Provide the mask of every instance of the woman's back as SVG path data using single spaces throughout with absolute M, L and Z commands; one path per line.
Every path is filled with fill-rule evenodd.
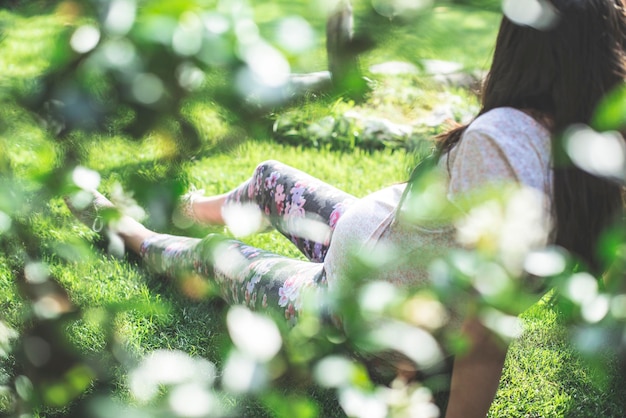
M 545 198 L 546 214 L 550 210 L 551 184 L 551 137 L 549 131 L 528 114 L 513 108 L 497 108 L 482 115 L 469 125 L 458 145 L 451 150 L 449 158 L 445 155 L 439 165 L 448 182 L 447 197 L 453 204 L 462 196 L 482 188 L 508 183 L 518 183 L 538 190 Z M 373 251 L 377 254 L 389 251 L 399 254 L 419 253 L 420 264 L 407 263 L 379 273 L 375 278 L 403 285 L 414 285 L 422 283 L 427 279 L 427 263 L 435 256 L 441 255 L 457 245 L 453 226 L 434 219 L 423 219 L 408 224 L 395 222 L 396 210 L 406 185 L 402 184 L 392 186 L 367 196 L 347 210 L 336 227 L 325 263 L 329 283 L 332 287 L 339 278 L 349 277 L 351 252 L 363 249 Z M 546 229 L 546 241 L 549 233 Z

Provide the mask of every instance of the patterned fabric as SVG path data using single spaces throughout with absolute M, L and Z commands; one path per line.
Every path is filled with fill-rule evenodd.
M 262 213 L 263 221 L 258 226 L 271 225 L 293 242 L 310 261 L 292 259 L 250 246 L 236 240 L 213 234 L 201 239 L 161 234 L 156 235 L 142 242 L 141 254 L 147 265 L 157 272 L 178 279 L 199 277 L 208 280 L 219 289 L 219 293 L 228 303 L 245 305 L 254 310 L 279 309 L 288 321 L 293 322 L 302 308 L 305 291 L 323 292 L 326 287 L 325 273 L 322 264 L 327 253 L 334 229 L 346 208 L 356 201 L 354 197 L 295 169 L 274 161 L 268 161 L 259 165 L 251 178 L 229 194 L 223 209 L 236 214 L 237 207 L 253 204 Z
M 251 178 L 229 194 L 222 214 L 236 224 L 243 221 L 246 216 L 237 217 L 239 207 L 253 207 L 261 220 L 250 233 L 271 225 L 293 242 L 310 261 L 295 260 L 245 245 L 240 242 L 215 235 L 200 239 L 158 235 L 142 243 L 142 254 L 149 265 L 159 271 L 175 277 L 191 273 L 218 285 L 221 294 L 228 302 L 245 304 L 254 309 L 279 309 L 289 321 L 294 320 L 302 306 L 304 290 L 324 291 L 328 282 L 331 289 L 340 280 L 351 275 L 350 259 L 353 251 L 370 251 L 373 256 L 379 253 L 393 251 L 399 259 L 412 261 L 377 273 L 374 279 L 412 286 L 423 284 L 428 279 L 426 260 L 456 245 L 453 227 L 430 222 L 407 225 L 392 222 L 405 185 L 396 185 L 357 200 L 352 196 L 295 169 L 274 161 L 268 161 L 258 166 Z M 526 113 L 510 108 L 499 108 L 483 114 L 468 127 L 460 143 L 440 165 L 450 175 L 447 196 L 453 202 L 464 193 L 494 183 L 517 182 L 543 191 L 548 207 L 551 194 L 550 133 Z
M 333 232 L 342 214 L 356 199 L 348 194 L 298 170 L 276 161 L 266 161 L 257 167 L 252 177 L 229 194 L 224 205 L 223 212 L 228 212 L 231 208 L 252 203 L 260 210 L 266 224 L 270 224 L 295 244 L 308 259 L 315 262 L 324 262 Z

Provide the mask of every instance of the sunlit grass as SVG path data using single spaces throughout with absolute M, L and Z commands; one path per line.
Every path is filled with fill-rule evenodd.
M 377 63 L 394 60 L 404 60 L 420 64 L 420 60 L 429 59 L 442 60 L 461 63 L 467 70 L 486 70 L 489 66 L 495 40 L 494 34 L 499 24 L 500 17 L 497 13 L 458 6 L 453 7 L 445 4 L 435 7 L 433 13 L 426 13 L 418 19 L 404 25 L 400 24 L 392 28 L 380 47 L 367 54 L 363 61 L 368 66 Z
M 176 349 L 220 363 L 224 356 L 225 337 L 223 304 L 217 300 L 197 301 L 187 298 L 169 282 L 151 273 L 132 259 L 116 259 L 102 252 L 68 261 L 60 257 L 64 245 L 80 239 L 90 243 L 95 242 L 95 234 L 77 222 L 58 198 L 48 204 L 44 213 L 30 214 L 34 230 L 46 251 L 52 273 L 68 292 L 73 303 L 86 311 L 85 318 L 76 322 L 67 330 L 70 338 L 81 351 L 89 355 L 101 355 L 108 338 L 101 329 L 107 321 L 113 321 L 116 340 L 137 357 L 159 348 Z M 402 152 L 367 152 L 358 149 L 343 153 L 278 145 L 272 141 L 267 132 L 254 135 L 230 124 L 201 92 L 183 109 L 183 114 L 198 127 L 202 141 L 197 156 L 184 163 L 184 174 L 189 183 L 211 194 L 227 191 L 244 181 L 261 161 L 275 159 L 289 163 L 359 197 L 385 186 L 406 180 L 414 158 Z M 591 416 L 620 417 L 619 403 L 621 394 L 608 390 L 597 376 L 566 343 L 565 328 L 554 311 L 546 305 L 538 305 L 524 315 L 526 332 L 511 348 L 500 389 L 490 417 L 529 416 L 580 417 Z M 437 7 L 434 13 L 424 16 L 411 26 L 398 26 L 385 41 L 362 59 L 365 67 L 388 60 L 434 58 L 459 62 L 469 69 L 483 69 L 487 67 L 499 16 L 495 13 L 448 5 Z M 410 123 L 429 114 L 437 105 L 448 103 L 451 96 L 457 97 L 462 106 L 475 106 L 475 98 L 466 91 L 445 89 L 412 76 L 394 78 L 375 77 L 375 89 L 364 104 L 339 101 L 333 107 L 310 105 L 290 110 L 303 119 L 314 121 L 328 113 L 352 110 L 389 119 L 401 123 Z M 4 37 L 0 43 L 0 86 L 22 90 L 48 67 L 55 37 L 64 27 L 59 19 L 48 15 L 25 17 L 0 10 L 0 23 L 4 24 Z M 108 192 L 115 181 L 125 182 L 138 166 L 148 178 L 152 171 L 158 171 L 156 159 L 167 158 L 172 147 L 167 138 L 152 134 L 140 141 L 130 142 L 113 123 L 109 132 L 98 136 L 77 132 L 71 141 L 80 145 L 85 164 L 103 174 L 103 191 Z M 0 138 L 16 175 L 21 178 L 33 178 L 50 169 L 57 163 L 52 139 L 31 115 L 18 111 L 14 103 L 7 103 L 0 111 L 0 119 L 9 121 Z M 0 253 L 0 303 L 3 319 L 16 328 L 21 327 L 23 305 L 9 261 Z M 285 238 L 273 232 L 245 239 L 248 243 L 294 257 L 302 257 Z M 258 6 L 262 30 L 271 33 L 271 23 L 283 11 L 300 12 L 308 7 L 290 1 L 279 6 L 266 2 Z M 297 71 L 312 71 L 326 68 L 322 38 L 307 60 L 293 64 Z M 323 404 L 336 413 L 338 409 L 331 394 L 322 392 Z M 260 416 L 263 409 L 260 405 L 243 406 L 253 416 Z M 187 233 L 201 236 L 204 232 L 222 229 L 199 228 Z M 119 387 L 118 397 L 129 397 L 126 387 Z M 313 25 L 321 27 L 324 19 L 314 15 Z M 113 308 L 115 314 L 109 317 L 105 308 Z
M 513 343 L 508 355 L 499 391 L 489 416 L 494 417 L 526 416 L 583 417 L 597 416 L 608 417 L 619 417 L 622 413 L 620 399 L 623 394 L 615 398 L 615 384 L 612 370 L 615 366 L 615 359 L 607 356 L 592 366 L 583 359 L 569 344 L 563 316 L 550 307 L 547 297 L 545 301 L 539 303 L 531 308 L 523 315 L 525 331 L 521 338 Z

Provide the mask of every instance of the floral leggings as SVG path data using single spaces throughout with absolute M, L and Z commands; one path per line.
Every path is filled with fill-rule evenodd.
M 300 171 L 276 161 L 266 161 L 257 167 L 252 177 L 228 194 L 222 212 L 225 220 L 232 230 L 246 224 L 253 224 L 245 232 L 258 232 L 270 226 L 276 229 L 293 242 L 309 261 L 294 259 L 256 248 L 217 234 L 211 234 L 202 239 L 160 234 L 154 236 L 143 242 L 141 252 L 142 257 L 151 269 L 177 279 L 196 279 L 207 280 L 219 289 L 219 294 L 230 304 L 244 304 L 254 310 L 279 309 L 288 321 L 293 322 L 302 308 L 304 290 L 320 292 L 327 286 L 323 264 L 335 228 L 343 213 L 357 199 L 352 196 Z

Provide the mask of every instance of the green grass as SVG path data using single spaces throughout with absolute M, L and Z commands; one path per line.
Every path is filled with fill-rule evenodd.
M 484 70 L 488 69 L 495 40 L 494 34 L 499 24 L 500 17 L 497 13 L 464 6 L 453 6 L 444 2 L 438 2 L 438 6 L 431 13 L 427 13 L 409 24 L 393 26 L 380 47 L 367 54 L 364 60 L 366 65 L 388 61 L 402 60 L 418 63 L 423 59 L 435 59 L 461 63 L 466 70 Z
M 158 348 L 178 349 L 220 363 L 225 349 L 224 306 L 220 301 L 201 301 L 190 299 L 170 283 L 148 272 L 132 259 L 116 259 L 101 252 L 82 251 L 69 254 L 65 250 L 78 241 L 95 242 L 95 234 L 74 219 L 58 197 L 44 206 L 43 212 L 29 214 L 35 232 L 47 254 L 46 262 L 75 305 L 84 310 L 85 316 L 66 329 L 69 339 L 86 355 L 102 355 L 109 338 L 101 330 L 112 323 L 116 339 L 136 357 Z M 343 153 L 275 144 L 266 132 L 250 138 L 206 102 L 196 98 L 187 104 L 184 114 L 197 125 L 202 137 L 202 149 L 197 158 L 183 165 L 186 181 L 210 193 L 222 193 L 242 182 L 262 160 L 275 159 L 287 162 L 357 196 L 363 196 L 382 187 L 406 179 L 414 157 L 401 152 L 356 150 Z M 566 329 L 558 315 L 547 304 L 537 304 L 523 316 L 526 329 L 523 335 L 510 349 L 501 385 L 489 417 L 622 417 L 620 388 L 608 385 L 599 375 L 611 375 L 611 369 L 593 369 L 567 343 Z M 498 16 L 494 13 L 444 5 L 418 20 L 416 26 L 395 28 L 386 41 L 363 58 L 366 65 L 388 60 L 430 58 L 459 61 L 468 69 L 484 69 L 488 63 Z M 29 80 L 42 72 L 49 62 L 51 47 L 49 40 L 62 28 L 58 20 L 48 15 L 25 17 L 0 9 L 0 21 L 4 26 L 4 38 L 0 44 L 0 87 L 21 90 L 29 86 Z M 85 164 L 103 174 L 103 190 L 108 191 L 115 181 L 130 186 L 135 171 L 148 180 L 163 170 L 156 161 L 168 156 L 168 140 L 155 135 L 133 142 L 115 133 L 93 136 L 77 133 L 71 142 L 78 145 Z M 0 108 L 0 118 L 6 125 L 0 135 L 0 145 L 17 178 L 27 187 L 23 197 L 28 202 L 28 185 L 55 166 L 57 157 L 53 141 L 32 116 L 8 101 Z M 342 101 L 329 111 L 356 110 L 406 123 L 427 115 L 438 104 L 445 103 L 452 94 L 459 96 L 464 107 L 476 104 L 467 92 L 450 92 L 411 77 L 380 79 L 368 101 L 358 106 Z M 0 307 L 4 321 L 18 329 L 22 328 L 25 305 L 19 294 L 9 258 L 0 253 Z M 246 239 L 250 244 L 291 256 L 300 256 L 290 243 L 277 233 L 268 233 Z M 316 121 L 329 107 L 310 106 L 291 110 L 304 120 Z M 331 394 L 319 390 L 326 415 L 338 413 Z M 298 63 L 303 70 L 320 70 L 326 64 L 319 60 Z M 261 416 L 264 409 L 253 402 L 248 408 L 249 415 Z M 266 17 L 277 11 L 266 4 L 261 11 Z M 129 396 L 121 383 L 117 389 L 120 399 Z M 199 236 L 211 229 L 188 231 Z M 319 50 L 312 57 L 324 56 Z
M 501 385 L 490 413 L 494 417 L 511 417 L 515 416 L 534 417 L 620 417 L 623 413 L 623 388 L 616 387 L 610 380 L 616 365 L 616 359 L 610 356 L 601 359 L 599 363 L 593 366 L 574 350 L 568 342 L 568 335 L 563 317 L 546 303 L 541 302 L 530 308 L 523 316 L 525 331 L 520 339 L 514 342 L 508 354 Z

